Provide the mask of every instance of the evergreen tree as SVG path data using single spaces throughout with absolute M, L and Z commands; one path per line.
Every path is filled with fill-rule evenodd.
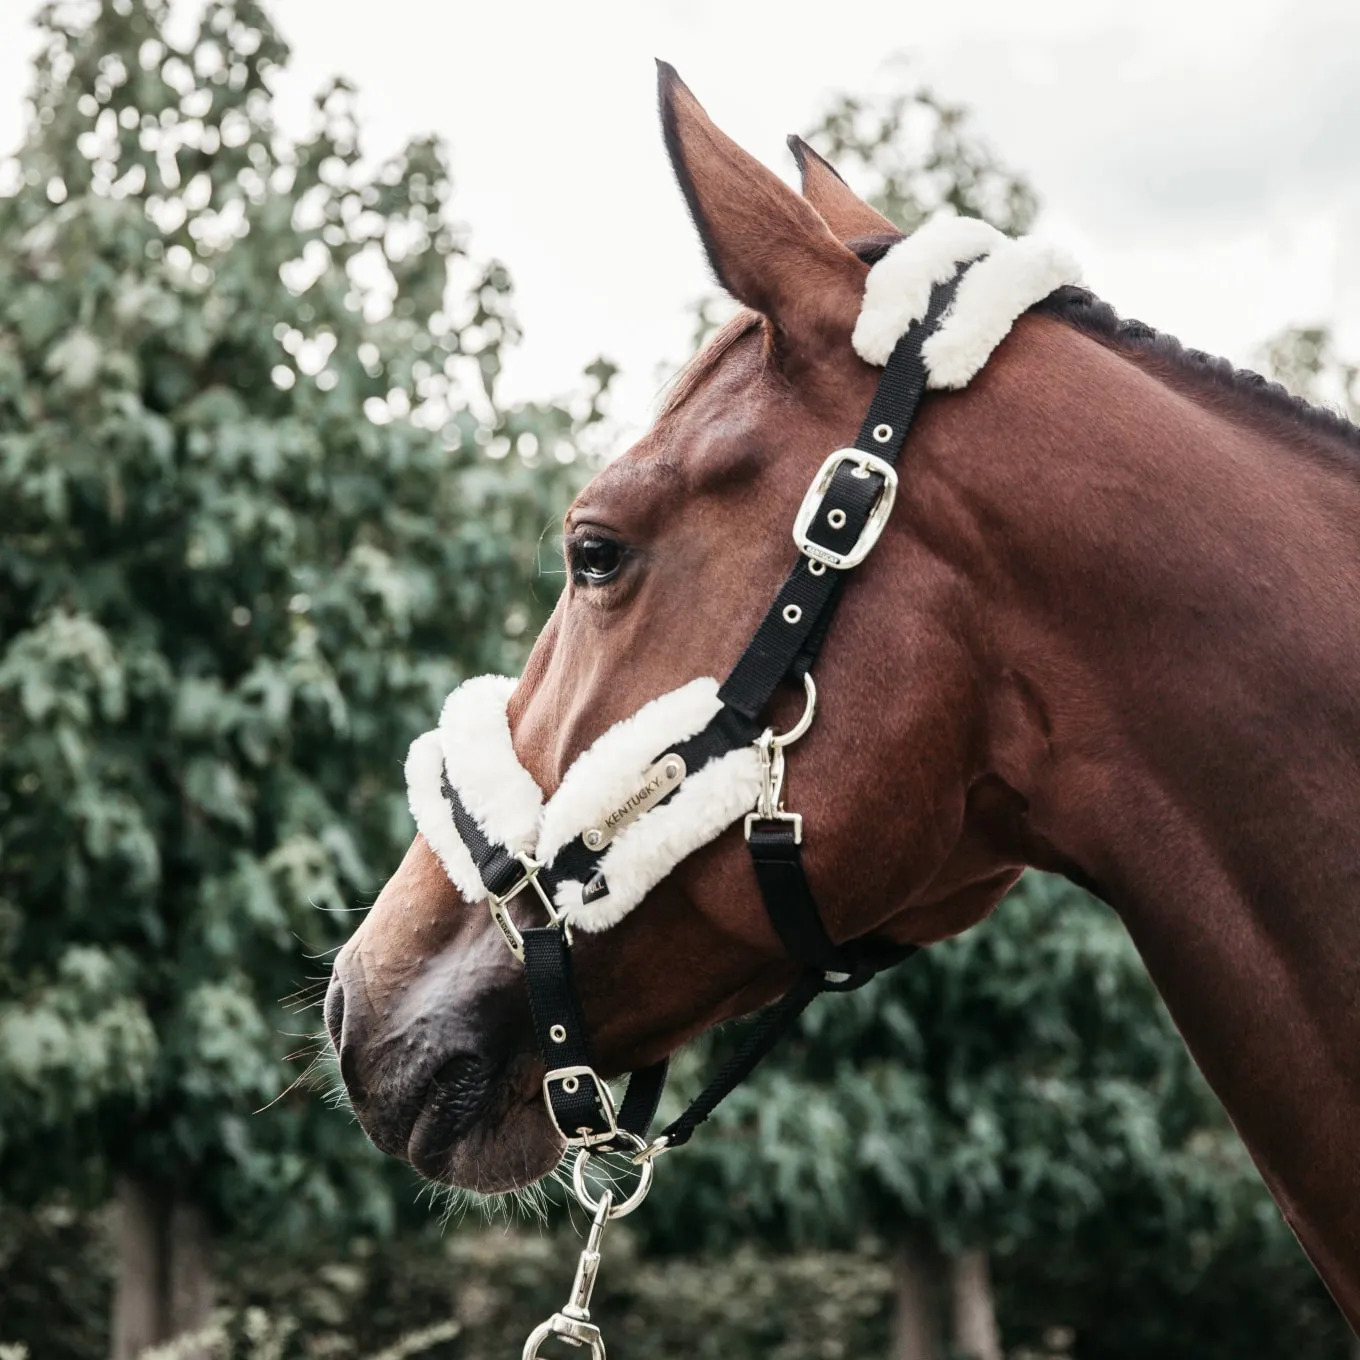
M 210 1242 L 220 1222 L 248 1236 L 350 1224 L 385 1227 L 415 1179 L 369 1149 L 357 1128 L 305 1092 L 271 1103 L 294 1077 L 281 1033 L 302 1026 L 280 1003 L 350 927 L 345 912 L 376 890 L 410 838 L 399 767 L 406 746 L 464 674 L 517 668 L 551 601 L 535 589 L 537 541 L 567 500 L 577 436 L 600 414 L 598 399 L 506 410 L 494 396 L 501 351 L 515 336 L 506 269 L 474 258 L 446 210 L 451 181 L 443 148 L 424 137 L 376 169 L 362 161 L 350 87 L 338 81 L 319 96 L 311 135 L 293 141 L 273 122 L 271 89 L 288 49 L 256 0 L 212 0 L 186 48 L 168 41 L 164 0 L 103 0 L 44 9 L 28 136 L 0 196 L 0 1043 L 0 1180 L 12 1201 L 35 1201 L 63 1182 L 92 1203 L 116 1190 L 122 1208 L 114 1352 L 120 1358 L 202 1319 L 211 1297 Z

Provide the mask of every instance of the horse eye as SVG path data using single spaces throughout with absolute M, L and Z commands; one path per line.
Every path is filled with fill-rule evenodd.
M 578 540 L 571 545 L 571 567 L 573 580 L 579 585 L 594 586 L 606 584 L 618 574 L 624 559 L 623 545 L 612 539 L 592 536 Z

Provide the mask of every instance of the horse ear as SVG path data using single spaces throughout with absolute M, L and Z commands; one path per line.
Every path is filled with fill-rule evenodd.
M 670 64 L 658 61 L 659 102 L 665 140 L 671 163 L 717 280 L 734 298 L 770 318 L 783 338 L 809 342 L 831 336 L 843 340 L 856 322 L 868 268 L 835 237 L 813 207 L 719 130 Z
M 834 168 L 800 137 L 790 134 L 787 143 L 795 158 L 801 175 L 802 194 L 827 224 L 832 233 L 843 242 L 861 238 L 901 234 L 896 226 L 862 200 L 845 182 Z

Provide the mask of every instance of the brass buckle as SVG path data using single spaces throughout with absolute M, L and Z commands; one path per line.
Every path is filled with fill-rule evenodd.
M 509 903 L 531 885 L 547 914 L 551 924 L 561 928 L 568 947 L 574 943 L 566 914 L 557 909 L 538 880 L 538 874 L 544 866 L 525 853 L 520 853 L 515 856 L 525 871 L 524 877 L 505 893 L 500 896 L 487 890 L 488 904 L 491 916 L 511 951 L 520 962 L 524 963 L 524 951 L 522 934 L 511 918 L 507 909 Z
M 861 564 L 880 538 L 893 506 L 898 486 L 898 475 L 891 465 L 876 455 L 851 448 L 834 451 L 824 462 L 811 484 L 795 517 L 793 539 L 800 552 L 812 559 L 836 570 L 850 569 Z M 876 474 L 884 478 L 884 485 L 855 544 L 846 553 L 839 553 L 811 540 L 808 533 L 820 509 L 835 473 L 843 463 L 854 464 L 854 476 L 865 477 Z

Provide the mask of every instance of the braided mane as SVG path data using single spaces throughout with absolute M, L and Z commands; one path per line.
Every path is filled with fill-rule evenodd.
M 1121 318 L 1114 308 L 1081 287 L 1062 286 L 1030 310 L 1052 316 L 1099 341 L 1162 361 L 1171 368 L 1228 393 L 1239 395 L 1269 414 L 1285 418 L 1297 428 L 1332 437 L 1360 451 L 1360 428 L 1333 410 L 1312 403 L 1254 371 L 1235 367 L 1230 361 L 1184 345 L 1178 339 L 1137 320 Z

